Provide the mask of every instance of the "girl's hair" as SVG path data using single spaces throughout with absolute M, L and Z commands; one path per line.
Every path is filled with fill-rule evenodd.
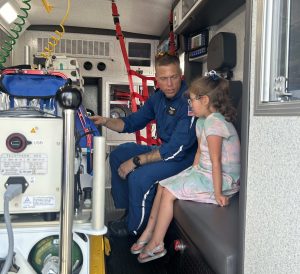
M 229 81 L 214 74 L 215 75 L 210 75 L 203 77 L 198 78 L 193 81 L 189 89 L 188 93 L 194 95 L 198 98 L 205 95 L 209 97 L 210 101 L 210 105 L 212 106 L 219 112 L 224 116 L 227 121 L 232 122 L 236 119 L 236 110 L 232 105 L 229 96 Z

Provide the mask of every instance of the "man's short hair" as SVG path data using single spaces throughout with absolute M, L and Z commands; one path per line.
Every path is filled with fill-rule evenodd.
M 160 66 L 164 66 L 168 65 L 173 64 L 180 66 L 180 62 L 178 56 L 173 54 L 171 54 L 167 52 L 161 52 L 163 53 L 158 53 L 155 58 L 155 67 Z

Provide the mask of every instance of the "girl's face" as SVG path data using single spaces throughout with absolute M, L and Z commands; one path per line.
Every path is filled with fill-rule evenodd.
M 209 100 L 208 96 L 205 95 L 201 96 L 193 94 L 190 94 L 190 96 L 189 103 L 192 108 L 193 112 L 196 117 L 206 117 L 210 114 L 209 107 Z

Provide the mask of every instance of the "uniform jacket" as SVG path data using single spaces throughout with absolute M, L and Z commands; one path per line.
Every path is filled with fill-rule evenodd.
M 186 153 L 196 152 L 197 144 L 196 145 L 195 122 L 195 117 L 188 116 L 188 104 L 187 99 L 184 95 L 184 92 L 188 89 L 184 81 L 182 81 L 181 88 L 174 98 L 170 99 L 166 98 L 163 92 L 160 90 L 153 94 L 138 111 L 126 117 L 122 118 L 125 124 L 123 132 L 130 133 L 143 129 L 151 120 L 156 120 L 156 129 L 158 137 L 162 140 L 162 144 L 158 149 L 163 160 L 167 161 L 172 160 L 179 161 L 185 158 Z

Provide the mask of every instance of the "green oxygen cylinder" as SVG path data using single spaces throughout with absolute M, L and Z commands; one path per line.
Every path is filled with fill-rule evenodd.
M 45 273 L 58 274 L 59 272 L 59 239 L 58 235 L 52 235 L 42 239 L 35 244 L 31 250 L 28 257 L 28 261 L 35 271 L 39 274 L 47 274 Z M 81 250 L 78 244 L 73 240 L 72 247 L 72 273 L 75 274 L 79 273 L 82 267 L 83 261 L 83 255 Z

